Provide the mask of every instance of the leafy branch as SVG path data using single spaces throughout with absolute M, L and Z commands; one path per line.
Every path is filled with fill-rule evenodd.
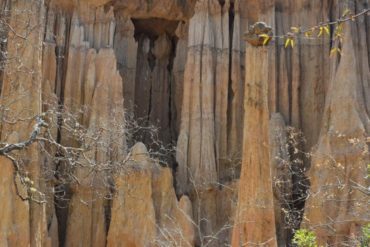
M 331 49 L 330 54 L 341 53 L 339 46 L 343 40 L 343 23 L 350 21 L 355 21 L 360 17 L 364 15 L 369 15 L 370 9 L 368 8 L 356 14 L 351 14 L 351 11 L 349 9 L 345 9 L 340 18 L 334 21 L 329 21 L 320 23 L 317 25 L 308 28 L 296 27 L 291 27 L 289 32 L 285 34 L 275 36 L 267 34 L 260 34 L 259 37 L 263 38 L 263 45 L 267 45 L 270 40 L 283 39 L 284 41 L 284 47 L 286 48 L 290 47 L 293 48 L 296 42 L 296 39 L 303 34 L 307 39 L 314 38 L 324 37 L 325 35 L 330 36 L 331 34 L 330 30 L 333 25 L 334 27 L 333 36 L 333 40 L 338 44 Z

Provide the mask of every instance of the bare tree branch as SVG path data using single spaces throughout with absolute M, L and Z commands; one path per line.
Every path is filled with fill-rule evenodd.
M 21 150 L 27 147 L 33 143 L 37 140 L 37 137 L 40 133 L 42 128 L 44 127 L 48 127 L 48 124 L 39 116 L 37 116 L 36 119 L 36 124 L 35 124 L 32 132 L 28 140 L 21 142 L 13 144 L 6 144 L 1 148 L 0 149 L 0 155 L 4 155 L 12 151 L 17 150 Z

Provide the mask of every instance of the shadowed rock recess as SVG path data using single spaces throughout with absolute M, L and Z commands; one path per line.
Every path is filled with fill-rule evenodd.
M 357 246 L 363 239 L 362 228 L 370 222 L 369 200 L 370 128 L 370 15 L 366 14 L 343 24 L 341 53 L 329 54 L 335 43 L 330 35 L 297 38 L 294 48 L 284 47 L 285 40 L 278 37 L 265 46 L 254 46 L 245 41 L 244 34 L 256 22 L 265 22 L 276 36 L 291 32 L 291 27 L 309 27 L 339 18 L 346 9 L 358 13 L 370 7 L 369 0 L 59 0 L 0 0 L 0 50 L 1 54 L 0 75 L 0 145 L 27 140 L 32 132 L 35 116 L 44 116 L 47 112 L 56 123 L 40 136 L 54 140 L 57 145 L 40 140 L 21 150 L 0 156 L 0 246 L 97 246 L 145 247 L 150 246 L 292 246 L 293 233 L 301 227 L 314 233 L 320 246 Z M 63 158 L 62 146 L 77 150 L 88 147 L 88 151 L 71 162 Z M 84 128 L 84 139 L 76 138 L 76 130 L 69 130 L 71 118 Z M 32 200 L 36 195 L 43 195 L 44 201 Z M 22 160 L 17 166 L 12 157 Z M 98 141 L 85 136 L 99 136 Z

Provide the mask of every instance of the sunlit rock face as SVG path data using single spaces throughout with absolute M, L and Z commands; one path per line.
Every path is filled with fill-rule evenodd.
M 112 210 L 112 217 L 108 235 L 107 246 L 193 246 L 194 242 L 194 228 L 189 218 L 192 217 L 192 206 L 187 196 L 182 196 L 178 202 L 173 186 L 172 175 L 170 169 L 161 167 L 150 159 L 148 152 L 142 143 L 137 143 L 132 150 L 132 160 L 122 171 L 115 181 L 117 187 L 118 195 L 113 201 Z
M 340 17 L 346 8 L 356 14 L 369 7 L 366 0 L 335 1 L 311 0 L 295 1 L 279 0 L 0 0 L 1 20 L 0 36 L 1 40 L 0 95 L 1 109 L 0 137 L 2 143 L 16 143 L 29 138 L 37 116 L 60 108 L 64 113 L 51 113 L 49 135 L 57 144 L 74 148 L 89 147 L 84 157 L 78 157 L 73 167 L 61 159 L 61 151 L 54 145 L 34 143 L 26 149 L 12 153 L 22 161 L 19 168 L 8 157 L 0 156 L 0 246 L 239 246 L 257 244 L 272 246 L 285 246 L 290 244 L 294 230 L 301 226 L 314 232 L 320 245 L 354 245 L 363 225 L 369 221 L 367 165 L 369 161 L 370 102 L 369 61 L 369 16 L 362 16 L 344 26 L 341 54 L 329 55 L 334 44 L 327 35 L 297 38 L 294 48 L 284 46 L 285 40 L 280 38 L 270 41 L 268 46 L 252 46 L 244 38 L 244 34 L 255 22 L 264 22 L 275 36 L 286 34 L 292 26 L 306 28 Z M 100 142 L 90 139 L 82 141 L 69 129 L 70 117 L 78 122 L 88 136 L 99 134 Z M 71 180 L 63 179 L 66 173 Z
M 369 200 L 365 188 L 368 188 L 369 182 L 365 174 L 368 172 L 369 154 L 368 144 L 366 142 L 366 138 L 369 134 L 368 98 L 370 93 L 363 94 L 363 84 L 369 82 L 368 67 L 366 72 L 357 69 L 355 61 L 361 63 L 361 59 L 354 54 L 363 48 L 355 45 L 355 41 L 361 43 L 366 41 L 362 38 L 356 39 L 351 35 L 352 31 L 363 33 L 363 30 L 352 25 L 347 25 L 344 41 L 343 54 L 338 60 L 330 81 L 318 146 L 315 150 L 309 174 L 311 185 L 310 190 L 314 196 L 310 197 L 306 203 L 305 220 L 306 226 L 312 228 L 317 234 L 319 242 L 323 244 L 328 243 L 335 245 L 346 243 L 351 244 L 355 243 L 355 237 L 361 233 L 361 227 L 368 222 L 370 216 L 365 202 Z M 322 188 L 323 183 L 326 187 Z
M 269 163 L 269 147 L 268 132 L 269 128 L 268 119 L 267 89 L 268 79 L 268 74 L 263 72 L 269 69 L 269 48 L 256 48 L 248 44 L 246 51 L 246 64 L 250 64 L 246 71 L 245 98 L 245 118 L 244 123 L 248 128 L 244 128 L 244 138 L 241 176 L 239 186 L 238 208 L 235 217 L 235 225 L 232 242 L 233 246 L 238 246 L 250 243 L 254 243 L 258 245 L 265 244 L 272 246 L 277 246 L 276 235 L 274 203 L 272 190 L 271 171 Z M 255 116 L 253 118 L 248 116 Z

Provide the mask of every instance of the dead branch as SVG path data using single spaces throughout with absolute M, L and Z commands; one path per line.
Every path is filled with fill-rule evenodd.
M 29 146 L 36 141 L 37 137 L 40 133 L 42 128 L 44 127 L 48 127 L 48 124 L 39 116 L 37 116 L 36 119 L 36 124 L 35 124 L 32 132 L 28 140 L 13 144 L 6 144 L 1 148 L 0 149 L 0 155 L 4 155 L 15 150 L 21 150 Z

